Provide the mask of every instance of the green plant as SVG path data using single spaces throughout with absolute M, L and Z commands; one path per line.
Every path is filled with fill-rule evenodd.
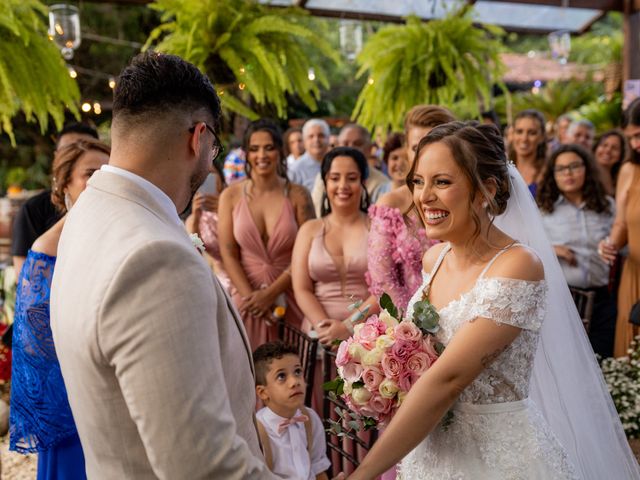
M 581 118 L 587 119 L 593 123 L 597 132 L 601 133 L 611 129 L 616 128 L 622 123 L 622 97 L 620 93 L 616 93 L 610 100 L 601 97 L 582 106 L 578 109 L 578 113 Z
M 601 361 L 601 366 L 605 381 L 612 396 L 617 411 L 620 417 L 623 427 L 628 438 L 640 438 L 640 336 L 636 336 L 631 343 L 626 357 L 616 358 L 607 358 Z
M 443 18 L 425 23 L 415 16 L 407 18 L 406 25 L 396 25 L 383 27 L 367 41 L 357 60 L 360 66 L 358 77 L 366 75 L 368 79 L 361 92 L 352 116 L 365 126 L 371 128 L 375 126 L 394 129 L 400 128 L 405 113 L 415 105 L 424 103 L 450 105 L 458 100 L 466 104 L 475 117 L 479 115 L 479 100 L 488 101 L 494 83 L 501 84 L 503 65 L 499 57 L 502 47 L 499 40 L 503 33 L 502 29 L 492 26 L 476 27 L 471 16 L 472 8 L 467 5 Z
M 6 177 L 6 187 L 13 186 L 17 186 L 22 187 L 27 179 L 27 174 L 24 168 L 20 167 L 13 167 L 8 170 Z
M 262 5 L 254 0 L 156 0 L 150 7 L 162 13 L 162 24 L 151 32 L 145 48 L 152 47 L 158 51 L 176 54 L 186 59 L 208 74 L 218 89 L 223 107 L 252 119 L 258 116 L 248 104 L 249 97 L 258 105 L 272 105 L 280 117 L 286 116 L 287 94 L 296 95 L 313 111 L 320 93 L 318 83 L 327 87 L 328 81 L 323 69 L 312 63 L 306 53 L 307 49 L 314 49 L 335 62 L 339 62 L 339 56 L 326 41 L 300 22 L 303 11 L 295 8 L 278 9 Z M 310 79 L 309 70 L 314 69 L 315 79 Z
M 37 120 L 43 133 L 47 130 L 49 115 L 53 118 L 56 126 L 61 129 L 64 119 L 64 114 L 66 107 L 77 115 L 77 104 L 79 100 L 79 92 L 76 84 L 70 77 L 58 49 L 48 38 L 44 20 L 47 14 L 47 8 L 37 0 L 3 0 L 0 4 L 0 89 L 0 132 L 6 132 L 15 146 L 15 141 L 11 119 L 21 110 L 29 121 Z

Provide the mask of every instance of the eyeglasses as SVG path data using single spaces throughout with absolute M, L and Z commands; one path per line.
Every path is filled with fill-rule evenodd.
M 210 127 L 207 123 L 203 122 L 207 130 L 212 134 L 214 138 L 214 142 L 212 146 L 212 161 L 214 161 L 221 155 L 224 150 L 224 148 L 212 127 Z M 190 133 L 194 133 L 196 127 L 195 125 L 188 129 Z
M 554 173 L 557 175 L 566 174 L 564 173 L 569 173 L 573 174 L 575 172 L 582 171 L 585 167 L 586 166 L 582 163 L 575 162 L 565 166 L 555 166 L 554 169 Z

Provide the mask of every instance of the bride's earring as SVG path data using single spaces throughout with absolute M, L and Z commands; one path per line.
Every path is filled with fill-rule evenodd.
M 483 201 L 482 203 L 482 207 L 483 209 L 487 209 L 488 205 L 488 202 L 487 201 Z
M 65 192 L 64 197 L 64 201 L 65 207 L 67 211 L 68 212 L 71 208 L 73 204 L 71 197 L 71 195 L 67 192 Z

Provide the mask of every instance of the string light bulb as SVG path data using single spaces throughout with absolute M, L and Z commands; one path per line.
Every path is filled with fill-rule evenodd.
M 241 83 L 243 82 L 239 83 L 238 87 L 240 90 L 244 90 L 246 86 L 245 83 Z
M 102 114 L 101 105 L 99 102 L 95 102 L 93 105 L 93 109 L 95 114 L 98 115 Z
M 69 74 L 69 75 L 72 79 L 76 79 L 78 75 L 76 69 L 71 66 L 67 66 Z
M 313 68 L 309 68 L 308 73 L 308 78 L 310 81 L 314 81 L 316 78 L 315 72 Z
M 367 82 L 369 85 L 373 85 L 374 83 L 374 79 L 371 77 L 370 76 Z
M 112 90 L 115 89 L 116 85 L 116 81 L 114 77 L 113 76 L 109 76 L 108 83 L 109 86 Z
M 90 112 L 92 108 L 91 104 L 87 102 L 84 102 L 81 107 L 81 110 L 86 113 Z

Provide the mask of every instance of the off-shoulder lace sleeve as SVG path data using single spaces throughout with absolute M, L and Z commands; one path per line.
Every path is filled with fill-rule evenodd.
M 537 331 L 541 328 L 544 315 L 547 287 L 545 281 L 528 281 L 515 279 L 490 277 L 480 279 L 472 313 L 473 318 L 482 317 L 491 319 L 497 322 L 528 330 Z
M 379 296 L 383 293 L 389 294 L 395 305 L 405 311 L 413 292 L 420 286 L 422 280 L 422 257 L 427 245 L 424 230 L 416 228 L 411 223 L 408 227 L 399 209 L 381 205 L 372 205 L 369 210 L 369 217 L 371 222 L 368 240 L 368 251 L 369 269 L 366 275 L 367 284 L 372 295 Z

